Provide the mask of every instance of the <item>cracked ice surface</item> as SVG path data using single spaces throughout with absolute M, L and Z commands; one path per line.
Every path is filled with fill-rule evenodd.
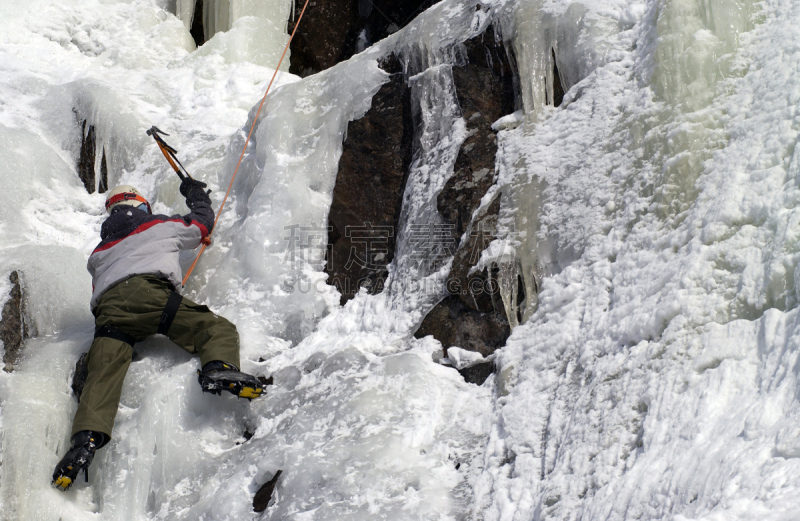
M 239 325 L 244 370 L 275 375 L 268 398 L 251 403 L 199 394 L 194 374 L 197 362 L 161 337 L 141 343 L 125 384 L 113 442 L 98 454 L 89 478 L 64 495 L 48 487 L 50 473 L 65 447 L 74 403 L 68 392 L 72 365 L 93 336 L 85 258 L 94 246 L 103 217 L 103 195 L 86 194 L 74 170 L 83 118 L 93 124 L 109 158 L 110 183 L 135 183 L 162 213 L 185 211 L 173 176 L 144 132 L 152 123 L 167 131 L 193 174 L 208 182 L 219 205 L 266 83 L 284 43 L 289 4 L 235 2 L 213 22 L 223 30 L 197 51 L 185 27 L 189 3 L 180 2 L 181 20 L 158 1 L 7 1 L 0 4 L 0 177 L 0 276 L 14 268 L 23 271 L 35 333 L 16 372 L 2 375 L 2 516 L 9 519 L 486 519 L 792 519 L 798 516 L 800 407 L 797 402 L 798 215 L 800 160 L 797 155 L 800 48 L 795 44 L 800 8 L 789 1 L 675 0 L 441 2 L 395 35 L 329 71 L 301 81 L 283 72 L 259 120 L 225 215 L 186 292 Z M 423 134 L 430 137 L 403 207 L 405 223 L 429 217 L 436 190 L 445 183 L 464 129 L 447 80 L 447 64 L 459 59 L 458 44 L 493 20 L 518 58 L 521 113 L 499 127 L 500 221 L 509 234 L 492 247 L 508 277 L 522 275 L 528 296 L 507 346 L 498 353 L 498 377 L 477 388 L 431 358 L 439 343 L 410 336 L 436 297 L 406 293 L 392 284 L 379 296 L 360 295 L 342 309 L 313 258 L 285 259 L 287 225 L 324 226 L 346 123 L 364 113 L 386 77 L 375 60 L 397 48 L 425 105 Z M 251 512 L 252 494 L 279 469 L 284 470 L 274 502 L 262 517 Z M 551 108 L 553 48 L 566 92 L 562 107 Z M 410 273 L 437 285 L 444 273 L 413 273 L 399 254 L 390 272 L 398 281 Z M 287 278 L 313 289 L 287 291 Z
M 286 39 L 283 29 L 290 5 L 231 9 L 242 16 L 195 52 L 184 23 L 155 2 L 46 2 L 2 6 L 0 133 L 3 139 L 2 188 L 12 196 L 2 210 L 2 267 L 24 271 L 36 334 L 16 372 L 2 376 L 3 446 L 2 486 L 3 516 L 12 519 L 314 519 L 435 518 L 467 515 L 472 506 L 470 479 L 477 474 L 491 410 L 491 388 L 466 384 L 457 373 L 432 361 L 438 342 L 410 338 L 414 327 L 437 297 L 389 293 L 374 299 L 363 295 L 342 309 L 314 258 L 286 259 L 286 233 L 292 225 L 324 227 L 347 123 L 369 109 L 371 97 L 388 78 L 376 62 L 397 39 L 306 81 L 282 73 L 262 113 L 214 241 L 186 292 L 240 325 L 243 370 L 275 376 L 269 399 L 250 403 L 200 394 L 196 381 L 197 362 L 160 337 L 140 343 L 125 384 L 112 443 L 98 453 L 90 472 L 91 484 L 77 483 L 67 495 L 49 487 L 50 472 L 64 451 L 75 405 L 68 392 L 72 365 L 91 340 L 93 321 L 87 305 L 91 282 L 84 268 L 103 221 L 103 195 L 85 193 L 74 170 L 83 118 L 96 127 L 99 147 L 108 153 L 110 182 L 138 185 L 160 213 L 186 212 L 173 176 L 144 132 L 152 123 L 167 131 L 193 175 L 208 182 L 220 203 L 260 97 Z M 463 121 L 449 98 L 453 129 L 439 132 L 448 150 L 445 166 L 419 164 L 430 186 L 441 187 L 452 170 L 453 152 L 463 138 Z M 252 512 L 252 496 L 279 468 L 285 470 L 273 504 L 263 516 Z M 405 220 L 423 219 L 433 193 L 428 188 L 415 198 Z M 287 290 L 287 278 L 310 290 Z M 472 20 L 465 5 L 450 10 Z
M 525 277 L 534 272 L 543 276 L 538 308 L 528 307 L 528 322 L 516 328 L 499 358 L 501 392 L 486 455 L 487 468 L 475 490 L 485 519 L 793 519 L 800 516 L 798 444 L 798 247 L 798 111 L 800 50 L 794 36 L 800 10 L 795 2 L 696 2 L 665 1 L 602 8 L 620 24 L 608 42 L 607 60 L 567 94 L 563 108 L 539 110 L 538 119 L 501 135 L 506 181 L 516 203 L 506 205 L 506 219 L 517 224 L 513 242 Z

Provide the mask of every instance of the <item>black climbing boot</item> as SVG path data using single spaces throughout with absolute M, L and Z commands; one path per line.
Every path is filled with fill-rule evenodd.
M 238 368 L 232 365 L 219 361 L 211 361 L 203 366 L 202 370 L 198 372 L 198 380 L 204 392 L 209 392 L 213 394 L 221 394 L 222 390 L 228 391 L 238 397 L 251 399 L 261 396 L 264 391 L 266 386 L 259 381 L 255 376 L 240 372 Z
M 92 461 L 96 450 L 107 443 L 108 437 L 102 433 L 91 431 L 80 431 L 73 436 L 71 440 L 71 447 L 67 453 L 58 464 L 53 474 L 53 479 L 52 484 L 64 491 L 68 490 L 75 480 L 82 469 L 84 471 L 86 480 L 88 483 L 88 468 Z

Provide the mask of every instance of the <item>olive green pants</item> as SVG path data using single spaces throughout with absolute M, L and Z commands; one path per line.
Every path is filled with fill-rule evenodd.
M 124 378 L 131 362 L 132 346 L 123 341 L 106 337 L 94 338 L 88 357 L 88 375 L 74 420 L 71 435 L 84 430 L 102 432 L 110 437 L 118 407 Z M 103 294 L 94 312 L 97 327 L 111 326 L 139 341 L 149 336 L 157 333 L 166 302 L 172 291 L 170 284 L 154 276 L 136 276 L 118 283 Z M 200 355 L 201 366 L 211 361 L 219 360 L 239 367 L 239 341 L 236 327 L 227 320 L 214 314 L 206 306 L 197 304 L 184 298 L 167 333 L 168 337 L 179 346 L 190 353 Z

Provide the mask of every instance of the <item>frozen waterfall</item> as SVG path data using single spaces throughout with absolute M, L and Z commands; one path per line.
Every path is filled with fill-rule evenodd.
M 64 494 L 50 487 L 51 471 L 67 447 L 75 401 L 69 392 L 74 363 L 92 342 L 91 279 L 85 267 L 104 219 L 103 194 L 87 192 L 76 172 L 83 120 L 93 127 L 107 159 L 109 184 L 136 184 L 161 214 L 185 213 L 177 181 L 144 131 L 153 124 L 165 131 L 192 175 L 208 183 L 218 209 L 268 81 L 286 42 L 291 1 L 206 0 L 203 12 L 204 44 L 197 48 L 190 33 L 197 3 L 192 0 L 4 0 L 0 13 L 0 305 L 10 290 L 9 272 L 21 272 L 30 335 L 13 373 L 0 372 L 0 518 L 12 520 L 466 520 L 483 521 L 668 519 L 672 520 L 800 519 L 800 313 L 800 154 L 795 148 L 800 130 L 800 4 L 787 0 L 441 0 L 400 30 L 334 67 L 301 79 L 283 67 L 256 125 L 224 214 L 184 294 L 235 322 L 241 335 L 243 370 L 274 377 L 266 399 L 250 403 L 199 393 L 195 360 L 160 336 L 136 345 L 111 443 L 97 454 L 89 475 Z M 480 202 L 483 210 L 499 197 L 498 237 L 482 252 L 479 267 L 495 267 L 512 334 L 496 356 L 496 372 L 482 385 L 467 384 L 457 371 L 440 363 L 442 345 L 431 337 L 413 338 L 418 325 L 442 297 L 450 260 L 433 270 L 411 262 L 410 227 L 439 222 L 436 201 L 470 132 L 455 93 L 452 68 L 464 60 L 463 44 L 492 27 L 514 60 L 517 111 L 497 121 L 496 182 Z M 375 296 L 363 291 L 343 307 L 322 266 L 326 225 L 348 123 L 363 117 L 390 76 L 380 65 L 392 54 L 399 58 L 415 111 L 415 142 L 386 289 Z M 253 512 L 253 496 L 280 469 L 284 471 L 267 511 Z M 304 249 L 290 251 L 297 230 Z

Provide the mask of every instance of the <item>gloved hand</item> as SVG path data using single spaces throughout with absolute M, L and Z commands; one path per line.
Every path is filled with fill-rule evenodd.
M 210 190 L 206 193 L 204 189 L 206 188 L 207 184 L 196 180 L 186 177 L 182 181 L 179 190 L 183 196 L 188 198 L 194 189 L 198 189 L 207 194 L 210 194 Z

